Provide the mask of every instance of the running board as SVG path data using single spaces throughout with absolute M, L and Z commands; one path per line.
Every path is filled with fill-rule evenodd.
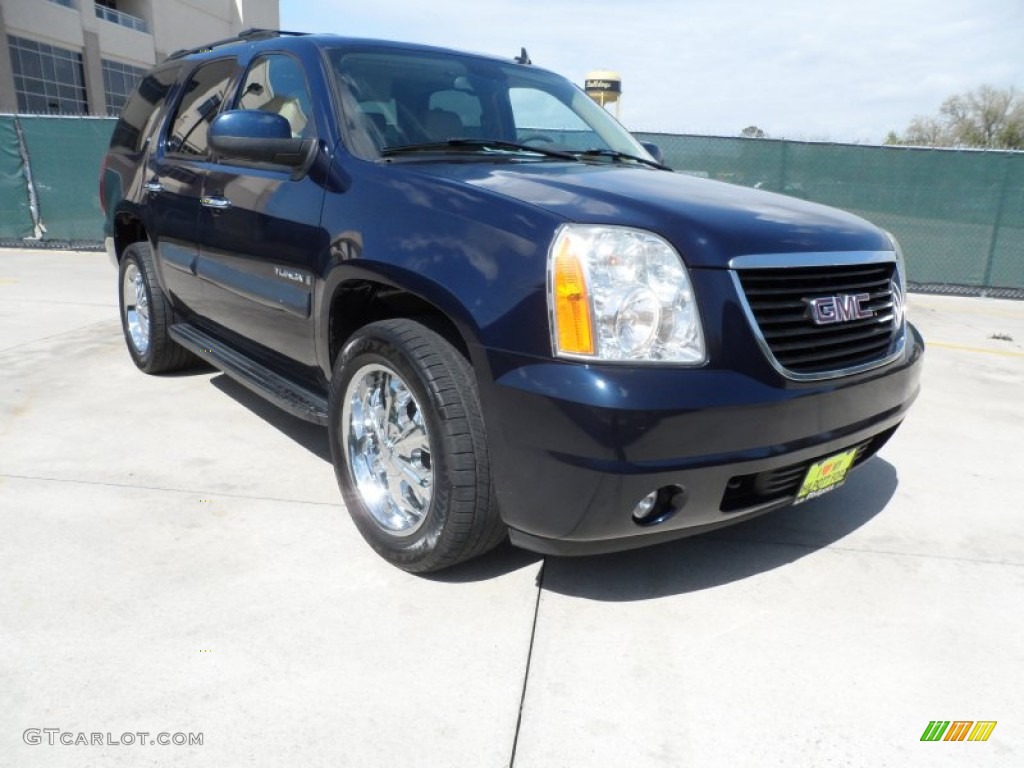
M 188 323 L 177 323 L 170 327 L 170 336 L 179 344 L 255 393 L 263 397 L 287 412 L 303 420 L 322 425 L 328 424 L 328 400 L 321 395 L 289 380 Z

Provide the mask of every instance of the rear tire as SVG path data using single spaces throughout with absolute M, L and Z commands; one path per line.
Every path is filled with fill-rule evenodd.
M 474 374 L 466 358 L 441 335 L 412 320 L 398 319 L 374 322 L 357 331 L 335 362 L 331 384 L 329 432 L 333 461 L 345 503 L 359 531 L 376 552 L 396 566 L 410 572 L 436 571 L 483 554 L 505 539 L 506 529 L 500 518 L 491 481 L 484 427 Z
M 173 320 L 173 312 L 157 281 L 151 249 L 147 242 L 136 242 L 126 247 L 119 266 L 119 299 L 122 327 L 130 356 L 139 369 L 150 374 L 177 370 L 196 364 L 197 358 L 174 341 L 168 333 Z

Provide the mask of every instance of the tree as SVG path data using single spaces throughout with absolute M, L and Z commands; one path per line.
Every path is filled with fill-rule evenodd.
M 885 140 L 886 144 L 944 147 L 970 147 L 1012 149 L 1024 149 L 1024 99 L 1013 87 L 1001 89 L 988 85 L 984 85 L 963 95 L 957 94 L 946 99 L 940 107 L 938 116 L 915 116 L 901 136 L 891 130 Z
M 761 139 L 766 138 L 766 133 L 761 129 L 755 125 L 746 126 L 741 132 L 739 136 L 747 138 L 754 138 Z

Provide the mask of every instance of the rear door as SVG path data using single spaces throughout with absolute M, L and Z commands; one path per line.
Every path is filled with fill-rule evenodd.
M 260 357 L 285 358 L 277 362 L 296 363 L 311 370 L 316 364 L 311 314 L 317 256 L 327 249 L 319 225 L 325 189 L 308 173 L 297 178 L 293 169 L 262 166 L 218 158 L 206 174 L 199 228 L 201 242 L 198 271 L 208 291 L 207 314 L 232 340 Z M 284 52 L 274 52 L 257 55 L 248 66 L 233 108 L 274 112 L 288 119 L 293 137 L 314 138 L 321 136 L 307 75 L 300 58 Z
M 146 200 L 148 196 L 142 187 L 147 169 L 147 155 L 156 145 L 158 137 L 154 136 L 166 115 L 167 100 L 180 76 L 181 62 L 173 62 L 152 70 L 143 77 L 120 114 L 112 133 L 109 151 L 104 161 L 101 193 L 106 213 L 105 235 L 114 236 L 116 214 L 128 211 L 141 215 L 148 231 L 153 231 L 147 207 L 138 208 L 138 203 Z
M 206 167 L 209 160 L 208 127 L 225 100 L 231 80 L 237 69 L 237 61 L 232 57 L 202 63 L 190 76 L 167 126 L 165 140 L 150 152 L 143 184 L 151 238 L 156 249 L 162 282 L 177 309 L 189 315 L 203 314 L 205 295 L 197 277 L 199 213 Z

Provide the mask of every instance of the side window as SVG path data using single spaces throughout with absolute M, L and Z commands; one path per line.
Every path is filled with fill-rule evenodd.
M 207 133 L 209 124 L 216 115 L 225 97 L 230 78 L 235 68 L 235 61 L 231 59 L 221 59 L 203 65 L 193 73 L 188 82 L 171 124 L 167 146 L 168 152 L 202 157 L 208 153 Z
M 134 92 L 121 112 L 111 138 L 111 146 L 134 152 L 140 151 L 145 141 L 154 129 L 154 123 L 179 72 L 179 67 L 169 67 L 148 73 L 142 78 Z
M 309 138 L 315 136 L 315 120 L 310 92 L 301 63 L 291 56 L 284 54 L 271 54 L 256 58 L 247 72 L 236 107 L 240 109 L 273 112 L 286 118 L 290 124 L 293 138 Z

